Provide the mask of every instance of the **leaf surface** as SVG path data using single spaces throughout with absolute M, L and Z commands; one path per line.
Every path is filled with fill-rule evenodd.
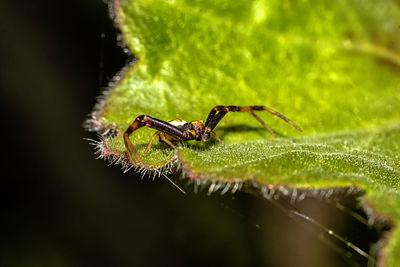
M 130 139 L 145 162 L 152 168 L 159 168 L 167 164 L 177 155 L 180 164 L 192 179 L 207 179 L 213 182 L 232 182 L 254 180 L 261 185 L 308 189 L 356 186 L 366 190 L 365 201 L 380 213 L 389 217 L 397 224 L 400 219 L 400 160 L 400 9 L 398 1 L 295 1 L 256 1 L 196 0 L 178 1 L 143 0 L 131 1 L 121 0 L 114 3 L 115 17 L 127 45 L 139 60 L 126 71 L 94 113 L 93 128 L 113 128 L 122 134 L 138 115 L 145 114 L 163 120 L 182 119 L 187 121 L 205 119 L 211 108 L 217 105 L 263 105 L 273 108 L 288 117 L 304 130 L 301 134 L 288 124 L 266 112 L 257 113 L 279 136 L 274 138 L 248 113 L 228 113 L 214 131 L 224 141 L 224 145 L 214 140 L 205 143 L 193 141 L 188 142 L 176 151 L 156 141 L 147 155 L 143 153 L 154 130 L 144 127 L 134 132 Z M 400 231 L 397 227 L 385 249 L 387 266 L 400 265 Z M 126 159 L 126 150 L 121 135 L 103 140 L 103 153 Z

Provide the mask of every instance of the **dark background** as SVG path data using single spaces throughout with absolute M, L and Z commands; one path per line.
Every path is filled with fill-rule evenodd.
M 93 148 L 83 138 L 96 138 L 95 134 L 85 132 L 81 125 L 96 102 L 96 97 L 111 78 L 130 59 L 117 44 L 117 34 L 109 17 L 107 4 L 95 0 L 79 1 L 3 1 L 1 6 L 0 25 L 0 75 L 3 160 L 0 191 L 1 204 L 1 221 L 0 266 L 123 266 L 208 264 L 292 266 L 337 266 L 366 264 L 365 260 L 353 253 L 350 258 L 332 246 L 320 241 L 323 232 L 312 227 L 310 223 L 302 225 L 267 201 L 257 199 L 244 193 L 207 196 L 206 191 L 194 194 L 191 186 L 185 187 L 186 181 L 179 182 L 189 194 L 185 196 L 163 178 L 153 180 L 135 175 L 133 171 L 123 174 L 119 167 L 109 166 L 101 160 L 95 160 Z M 313 200 L 300 202 L 300 211 L 309 214 L 325 225 L 331 225 L 336 232 L 367 249 L 369 242 L 377 237 L 359 225 L 351 226 L 348 221 L 353 221 L 330 204 Z

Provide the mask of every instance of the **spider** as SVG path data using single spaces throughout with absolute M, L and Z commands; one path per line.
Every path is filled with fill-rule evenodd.
M 203 120 L 197 120 L 189 122 L 182 120 L 172 120 L 168 122 L 157 119 L 147 115 L 141 115 L 136 118 L 124 133 L 123 138 L 130 160 L 134 163 L 133 155 L 137 161 L 145 165 L 129 139 L 131 133 L 140 128 L 145 126 L 158 130 L 151 138 L 145 152 L 146 154 L 148 152 L 154 140 L 159 136 L 159 140 L 174 148 L 176 146 L 171 142 L 178 141 L 187 141 L 191 140 L 202 141 L 208 141 L 212 133 L 218 141 L 223 142 L 213 131 L 214 129 L 224 116 L 229 112 L 248 112 L 256 119 L 274 136 L 275 135 L 272 129 L 264 123 L 262 119 L 253 112 L 256 111 L 266 111 L 280 118 L 298 130 L 301 131 L 300 127 L 278 112 L 266 106 L 215 106 L 210 112 L 204 125 Z

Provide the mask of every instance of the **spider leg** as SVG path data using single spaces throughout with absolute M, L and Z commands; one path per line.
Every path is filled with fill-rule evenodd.
M 210 112 L 206 120 L 205 124 L 205 128 L 206 132 L 211 132 L 216 126 L 223 117 L 230 111 L 228 108 L 229 107 L 221 106 L 215 106 Z
M 174 144 L 169 140 L 168 140 L 164 134 L 161 134 L 160 136 L 161 140 L 169 145 L 173 148 L 176 148 Z
M 224 141 L 219 138 L 217 134 L 213 131 L 210 132 L 213 134 L 213 135 L 220 143 L 225 144 Z
M 266 128 L 271 134 L 271 135 L 275 136 L 276 135 L 274 131 L 267 125 L 266 125 L 264 121 L 252 111 L 250 111 L 250 114 L 260 122 L 264 128 Z
M 131 134 L 136 130 L 140 128 L 146 126 L 155 129 L 159 131 L 175 138 L 178 140 L 185 140 L 186 136 L 184 132 L 172 125 L 167 122 L 145 115 L 140 115 L 135 119 L 125 132 L 123 136 L 125 146 L 127 150 L 129 158 L 131 162 L 139 162 L 143 165 L 146 165 L 142 160 L 131 142 L 129 138 L 130 134 Z
M 299 131 L 302 132 L 302 129 L 297 125 L 282 114 L 268 107 L 264 106 L 254 106 L 248 108 L 255 108 L 251 110 L 258 111 L 263 111 L 263 110 L 268 112 L 280 118 L 286 122 Z
M 254 113 L 254 111 L 266 111 L 280 118 L 298 130 L 302 131 L 300 127 L 299 127 L 293 122 L 280 113 L 272 109 L 265 106 L 215 106 L 210 112 L 206 120 L 205 126 L 205 130 L 203 136 L 203 140 L 209 140 L 210 134 L 223 117 L 229 112 L 248 112 L 254 117 L 274 136 L 272 129 L 265 124 L 263 120 Z
M 134 131 L 146 125 L 146 123 L 144 120 L 144 115 L 140 115 L 142 116 L 137 117 L 134 121 L 128 128 L 125 132 L 123 136 L 125 146 L 128 152 L 128 156 L 131 162 L 135 162 L 133 159 L 132 154 L 133 154 L 137 161 L 143 164 L 144 164 L 140 157 L 139 156 L 136 150 L 129 139 L 129 135 Z
M 157 131 L 151 138 L 149 143 L 144 153 L 147 153 L 149 150 L 152 144 L 156 138 L 156 137 L 160 135 L 161 132 L 159 131 Z

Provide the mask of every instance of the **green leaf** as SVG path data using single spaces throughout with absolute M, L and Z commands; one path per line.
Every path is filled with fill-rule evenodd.
M 265 105 L 277 110 L 298 124 L 305 131 L 301 134 L 289 125 L 265 112 L 258 113 L 280 136 L 274 139 L 253 117 L 245 113 L 229 113 L 214 130 L 226 144 L 213 141 L 206 143 L 191 141 L 176 151 L 156 141 L 147 155 L 144 151 L 154 131 L 145 127 L 132 133 L 130 139 L 149 168 L 154 169 L 169 165 L 177 157 L 179 165 L 191 179 L 205 179 L 212 183 L 240 183 L 250 179 L 260 186 L 311 189 L 339 187 L 360 187 L 366 191 L 364 201 L 397 224 L 400 219 L 400 155 L 400 8 L 398 2 L 389 0 L 311 1 L 261 1 L 193 0 L 181 1 L 141 0 L 133 1 L 121 0 L 115 2 L 115 14 L 126 44 L 140 60 L 122 74 L 115 86 L 95 110 L 91 127 L 96 130 L 113 129 L 122 134 L 138 115 L 145 114 L 166 121 L 179 118 L 187 121 L 204 119 L 214 105 Z M 99 145 L 103 157 L 110 156 L 128 162 L 127 153 L 121 135 L 104 138 Z M 385 249 L 387 267 L 400 264 L 400 231 L 397 227 Z

